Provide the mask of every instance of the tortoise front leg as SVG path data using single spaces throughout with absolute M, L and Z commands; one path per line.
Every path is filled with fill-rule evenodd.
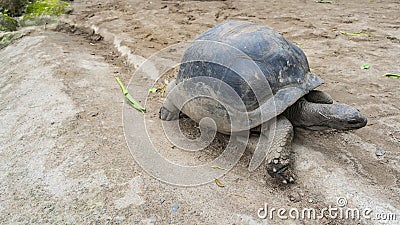
M 168 84 L 166 91 L 166 96 L 167 96 L 164 102 L 162 107 L 160 109 L 159 115 L 161 120 L 172 121 L 170 120 L 175 120 L 179 118 L 180 111 L 173 103 L 173 102 L 170 95 L 169 97 L 168 95 L 172 89 L 176 86 L 176 84 L 175 80 Z
M 276 123 L 269 121 L 264 124 L 261 129 L 261 133 L 259 141 L 256 148 L 249 166 L 249 170 L 254 170 L 265 158 L 265 162 L 266 168 L 268 173 L 271 177 L 276 178 L 284 183 L 294 183 L 294 175 L 291 168 L 291 160 L 290 156 L 292 151 L 291 147 L 291 143 L 293 138 L 293 127 L 291 123 L 287 118 L 282 115 L 277 117 Z M 252 142 L 250 139 L 250 143 Z

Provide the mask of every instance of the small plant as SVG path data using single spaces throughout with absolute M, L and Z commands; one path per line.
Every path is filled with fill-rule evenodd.
M 28 18 L 37 17 L 44 15 L 48 15 L 59 16 L 66 12 L 68 8 L 70 8 L 71 7 L 69 3 L 63 1 L 57 0 L 38 0 L 28 4 L 24 18 Z
M 25 11 L 26 7 L 29 2 L 29 0 L 0 0 L 0 12 L 3 12 L 1 13 L 6 14 L 12 17 L 17 17 L 22 15 Z
M 0 31 L 14 31 L 16 30 L 18 26 L 18 22 L 11 17 L 6 14 L 0 13 Z

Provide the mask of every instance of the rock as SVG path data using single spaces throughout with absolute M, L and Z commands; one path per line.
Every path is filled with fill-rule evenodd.
M 21 20 L 20 21 L 20 26 L 22 27 L 33 26 L 37 26 L 51 24 L 57 23 L 58 20 L 56 16 L 46 15 L 40 15 L 42 16 L 32 17 L 25 17 Z
M 298 192 L 294 192 L 290 194 L 289 197 L 290 201 L 294 202 L 298 202 L 301 201 L 301 197 L 299 193 Z
M 177 212 L 179 208 L 179 205 L 173 205 L 172 208 L 172 212 Z
M 18 32 L 13 32 L 0 34 L 0 49 L 4 48 L 15 41 L 16 40 L 26 35 L 28 33 L 26 32 L 16 31 Z
M 378 147 L 375 152 L 375 155 L 379 157 L 379 156 L 383 156 L 385 154 L 385 150 L 382 148 Z

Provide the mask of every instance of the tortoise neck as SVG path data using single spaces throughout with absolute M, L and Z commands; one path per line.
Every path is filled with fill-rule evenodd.
M 307 101 L 303 98 L 299 100 L 285 111 L 284 115 L 292 122 L 293 126 L 306 128 L 313 130 L 321 130 L 330 128 L 327 125 L 331 119 L 329 116 L 331 111 L 332 104 L 328 104 L 312 103 Z

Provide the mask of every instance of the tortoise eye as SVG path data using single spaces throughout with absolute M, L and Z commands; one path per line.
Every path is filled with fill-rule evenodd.
M 349 120 L 348 123 L 351 124 L 355 124 L 359 123 L 359 121 L 355 119 L 351 119 L 353 120 Z

